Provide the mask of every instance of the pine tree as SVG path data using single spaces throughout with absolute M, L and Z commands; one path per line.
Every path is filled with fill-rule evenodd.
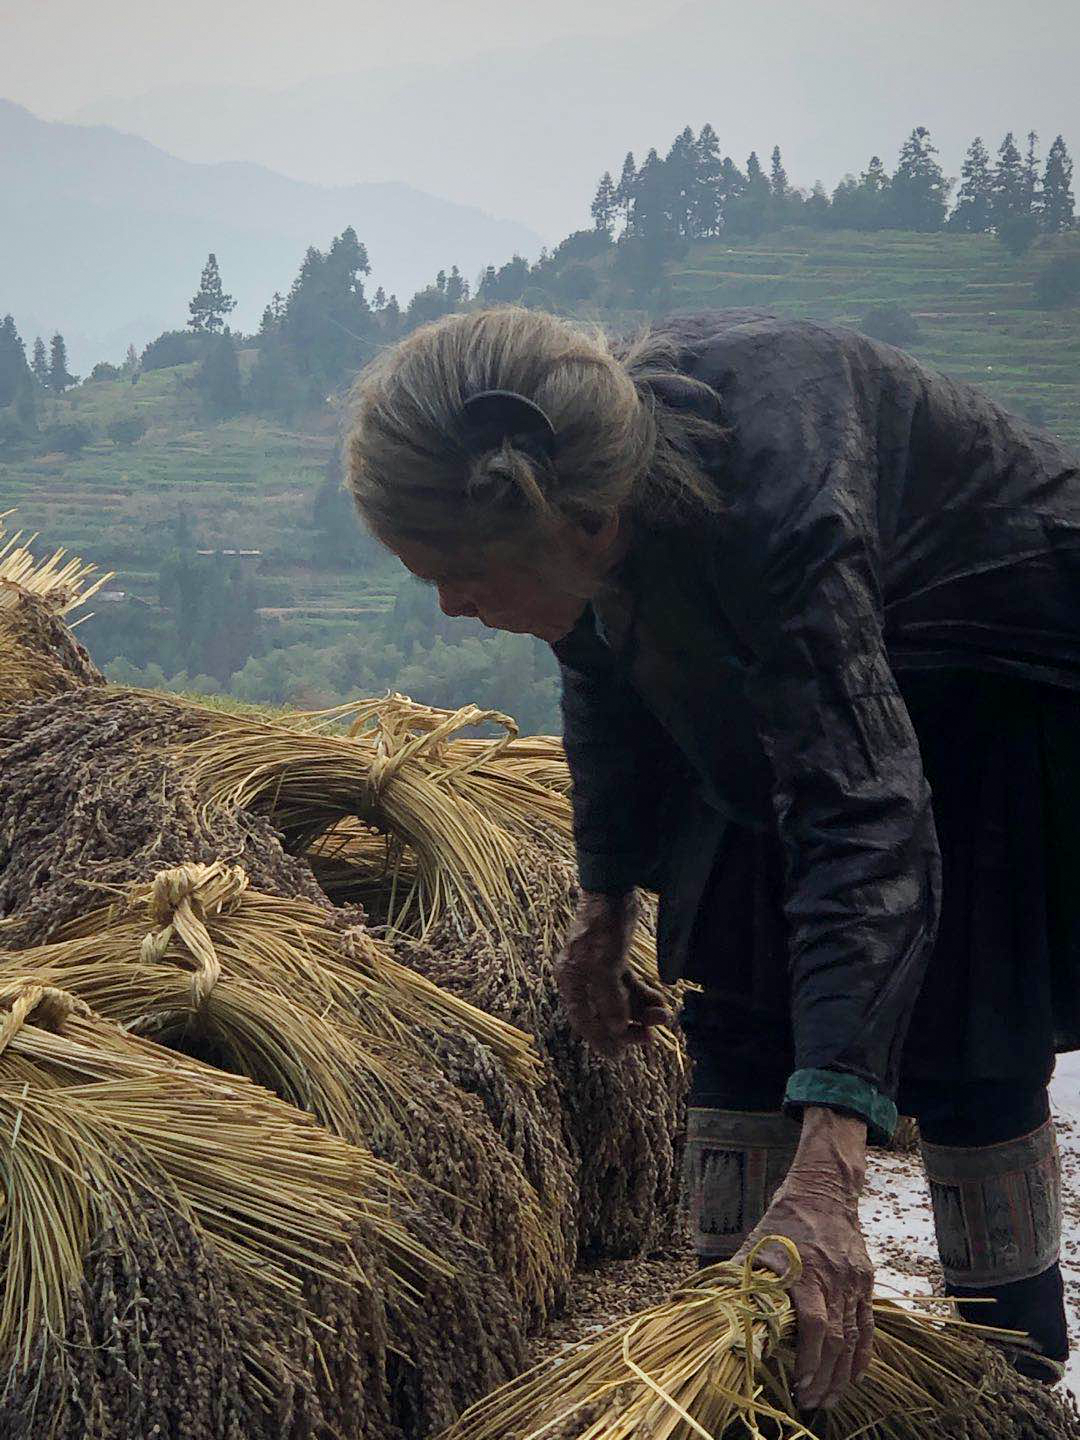
M 976 137 L 968 149 L 962 169 L 962 182 L 957 197 L 957 204 L 949 220 L 950 228 L 967 233 L 985 233 L 991 228 L 993 208 L 993 179 L 988 151 L 981 137 Z
M 33 389 L 31 372 L 26 360 L 25 345 L 18 333 L 13 316 L 7 313 L 0 323 L 0 408 L 17 403 L 25 396 L 32 395 Z
M 870 158 L 867 170 L 860 177 L 860 184 L 867 190 L 880 195 L 887 191 L 891 182 L 883 162 L 879 156 L 875 155 Z
M 1058 233 L 1072 228 L 1075 222 L 1075 201 L 1071 186 L 1073 171 L 1073 163 L 1062 136 L 1058 134 L 1049 151 L 1043 177 L 1041 199 L 1041 220 L 1043 228 L 1050 233 Z
M 998 152 L 998 160 L 993 172 L 992 211 L 994 227 L 998 230 L 1010 220 L 1024 213 L 1024 173 L 1022 156 L 1015 143 L 1013 133 L 1009 132 L 1003 140 Z
M 377 287 L 372 303 L 372 307 L 374 311 L 379 312 L 383 310 L 387 303 L 387 297 L 384 289 L 381 285 Z
M 125 356 L 123 368 L 124 372 L 134 381 L 139 371 L 139 360 L 138 353 L 133 343 L 129 343 Z
M 615 199 L 617 206 L 622 209 L 624 226 L 629 226 L 634 199 L 637 179 L 637 171 L 633 153 L 628 151 L 623 163 L 620 180 L 615 190 Z
M 721 181 L 723 164 L 717 135 L 711 124 L 705 124 L 699 134 L 696 147 L 697 153 L 696 162 L 697 182 L 694 211 L 692 217 L 693 234 L 701 239 L 717 235 L 722 227 L 722 205 Z
M 664 164 L 654 147 L 648 153 L 635 180 L 633 200 L 627 229 L 636 236 L 656 237 L 665 233 L 669 227 L 667 183 Z
M 725 207 L 743 195 L 747 187 L 747 178 L 735 163 L 730 156 L 725 156 L 721 166 L 720 191 L 722 206 Z
M 617 209 L 616 190 L 610 171 L 605 171 L 600 181 L 591 206 L 591 215 L 596 229 L 610 235 L 613 227 Z
M 892 223 L 898 228 L 926 232 L 941 230 L 945 218 L 949 188 L 940 165 L 935 158 L 938 152 L 932 143 L 929 129 L 921 126 L 913 130 L 902 148 L 897 169 L 890 182 L 890 207 Z
M 458 266 L 454 264 L 444 286 L 447 303 L 454 308 L 468 299 L 468 285 L 462 276 Z
M 696 195 L 698 180 L 697 165 L 698 159 L 697 144 L 692 130 L 688 125 L 675 139 L 664 162 L 664 179 L 666 191 L 666 205 L 672 234 L 684 238 L 691 233 L 692 216 L 696 208 Z
M 889 203 L 890 177 L 880 156 L 872 155 L 866 170 L 861 173 L 850 194 L 842 194 L 839 209 L 831 216 L 834 224 L 844 224 L 846 213 L 853 228 L 872 231 L 885 228 L 890 222 Z M 838 195 L 843 187 L 838 187 Z
M 224 292 L 216 255 L 211 251 L 201 274 L 199 290 L 189 304 L 190 317 L 187 323 L 195 332 L 213 334 L 224 325 L 225 316 L 235 309 L 236 301 Z
M 1038 134 L 1032 130 L 1027 137 L 1027 147 L 1023 164 L 1022 210 L 1025 215 L 1036 215 L 1039 208 L 1039 178 L 1037 149 L 1038 145 Z
M 788 196 L 790 189 L 787 175 L 782 162 L 780 147 L 776 145 L 772 153 L 771 162 L 770 189 L 774 200 L 782 201 Z
M 746 171 L 747 192 L 752 195 L 761 193 L 768 188 L 768 183 L 755 150 L 748 156 Z
M 758 237 L 769 228 L 772 198 L 770 185 L 756 152 L 752 152 L 747 161 L 745 177 L 727 157 L 724 162 L 722 180 L 727 190 L 724 201 L 724 230 L 751 237 Z
M 365 298 L 363 277 L 371 272 L 367 251 L 352 227 L 347 227 L 333 242 L 325 254 L 314 247 L 308 249 L 285 302 L 279 330 L 297 372 L 310 378 L 314 395 L 324 398 L 327 388 L 337 384 L 364 363 L 370 352 L 370 341 L 374 328 L 369 304 Z
M 77 383 L 77 378 L 69 373 L 67 366 L 66 344 L 62 335 L 58 332 L 53 335 L 50 345 L 50 353 L 48 387 L 52 394 L 61 395 L 68 388 Z
M 37 384 L 44 390 L 48 388 L 49 374 L 49 366 L 47 352 L 43 339 L 39 336 L 35 338 L 32 354 L 31 370 Z

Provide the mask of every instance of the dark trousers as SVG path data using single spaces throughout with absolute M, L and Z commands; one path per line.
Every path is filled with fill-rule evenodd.
M 936 1087 L 928 1083 L 910 1085 L 901 1096 L 903 1113 L 916 1115 L 923 1140 L 934 1146 L 987 1147 L 1026 1136 L 1046 1123 L 1050 1115 L 1045 1076 L 1029 1076 L 1010 1081 L 987 1081 Z M 697 1004 L 691 994 L 684 1022 L 689 1048 L 695 1063 L 691 1100 L 692 1106 L 734 1111 L 779 1111 L 787 1076 L 766 1064 L 759 1053 L 757 1065 L 747 1064 L 745 1055 L 736 1066 L 717 1046 L 715 1035 L 707 1022 L 710 1006 Z M 1028 1332 L 1048 1357 L 1064 1361 L 1069 1351 L 1060 1265 L 1054 1264 L 1037 1276 L 1000 1286 L 975 1290 L 946 1285 L 947 1294 L 977 1298 L 982 1302 L 969 1308 L 969 1318 L 975 1322 Z

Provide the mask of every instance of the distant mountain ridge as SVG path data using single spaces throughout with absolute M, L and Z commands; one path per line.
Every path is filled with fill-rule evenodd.
M 392 177 L 491 211 L 519 216 L 552 244 L 589 221 L 589 203 L 604 168 L 617 172 L 629 148 L 640 162 L 651 145 L 663 151 L 685 125 L 713 124 L 723 147 L 741 166 L 753 148 L 767 165 L 772 145 L 780 143 L 792 183 L 833 187 L 846 171 L 859 172 L 876 152 L 893 168 L 902 142 L 917 124 L 931 128 L 948 175 L 958 175 L 964 151 L 976 133 L 994 150 L 1006 131 L 1039 130 L 1044 151 L 1059 131 L 1072 141 L 1080 132 L 1080 88 L 1076 81 L 1080 10 L 1075 0 L 1040 0 L 1021 14 L 1010 0 L 909 0 L 902 6 L 887 0 L 697 0 L 645 30 L 612 26 L 608 35 L 549 38 L 539 23 L 535 45 L 478 54 L 444 64 L 410 64 L 405 57 L 341 53 L 354 70 L 272 90 L 254 83 L 151 89 L 145 94 L 103 98 L 79 110 L 77 118 L 122 126 L 194 161 L 253 160 L 306 180 L 332 184 Z
M 46 122 L 20 106 L 0 99 L 0 193 L 4 198 L 4 220 L 0 230 L 0 313 L 12 312 L 25 340 L 58 328 L 66 335 L 72 366 L 82 373 L 99 358 L 120 359 L 129 341 L 140 345 L 166 327 L 182 327 L 208 251 L 217 253 L 226 289 L 238 300 L 232 322 L 241 329 L 252 330 L 274 290 L 287 291 L 308 246 L 327 247 L 333 235 L 352 224 L 368 249 L 373 267 L 371 289 L 380 284 L 404 302 L 441 269 L 456 263 L 471 280 L 487 262 L 500 263 L 516 251 L 535 258 L 540 238 L 526 227 L 391 181 L 332 188 L 293 180 L 253 163 L 196 164 L 181 160 L 137 137 L 106 127 Z

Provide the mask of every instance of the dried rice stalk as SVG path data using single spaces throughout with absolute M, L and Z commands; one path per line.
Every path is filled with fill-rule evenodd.
M 406 1178 L 364 1150 L 333 1138 L 299 1112 L 248 1082 L 170 1053 L 98 1019 L 67 994 L 28 977 L 3 976 L 0 994 L 12 1007 L 0 1030 L 0 1174 L 7 1203 L 0 1219 L 0 1374 L 0 1433 L 18 1440 L 173 1434 L 180 1440 L 388 1440 L 431 1432 L 521 1367 L 521 1325 L 501 1277 L 480 1245 L 464 1243 Z
M 929 1440 L 947 1436 L 951 1440 L 1070 1440 L 1080 1437 L 1080 1418 L 1075 1405 L 1020 1377 L 986 1341 L 1011 1334 L 967 1324 L 947 1310 L 916 1309 L 885 1299 L 874 1300 L 875 1340 L 871 1366 L 860 1382 L 848 1388 L 835 1411 L 800 1417 L 792 1392 L 794 1313 L 788 1291 L 802 1270 L 792 1242 L 772 1240 L 786 1247 L 792 1263 L 784 1277 L 753 1266 L 753 1253 L 744 1264 L 728 1262 L 698 1272 L 665 1303 L 614 1326 L 567 1355 L 537 1367 L 472 1407 L 445 1435 L 442 1440 L 639 1440 L 736 1440 L 737 1436 L 785 1440 Z
M 304 901 L 290 902 L 252 892 L 242 869 L 217 863 L 167 870 L 105 911 L 94 912 L 65 927 L 58 942 L 12 954 L 0 972 L 25 970 L 66 989 L 127 1029 L 259 1083 L 312 1115 L 333 1134 L 376 1152 L 429 1182 L 429 1198 L 465 1236 L 491 1252 L 521 1310 L 521 1325 L 532 1325 L 555 1304 L 570 1274 L 565 1238 L 554 1229 L 534 1189 L 476 1100 L 457 1091 L 440 1072 L 435 1049 L 439 1034 L 471 1035 L 516 1086 L 535 1087 L 540 1063 L 527 1036 L 438 988 L 397 962 L 362 930 L 340 931 L 324 911 Z
M 103 1428 L 102 1411 L 118 1388 L 121 1414 L 134 1403 L 127 1381 L 147 1404 L 164 1391 L 197 1396 L 200 1383 L 185 1369 L 209 1345 L 208 1365 L 216 1366 L 214 1332 L 232 1357 L 231 1424 L 189 1433 L 211 1436 L 308 1434 L 316 1413 L 297 1431 L 281 1426 L 278 1399 L 299 1385 L 319 1414 L 322 1383 L 308 1295 L 311 1287 L 338 1287 L 357 1311 L 374 1316 L 385 1299 L 411 1309 L 420 1287 L 450 1275 L 449 1268 L 390 1213 L 407 1211 L 412 1199 L 391 1167 L 319 1130 L 307 1117 L 247 1082 L 161 1050 L 95 1017 L 73 996 L 28 977 L 5 976 L 0 994 L 0 1107 L 0 1179 L 6 1199 L 0 1229 L 0 1366 L 7 1376 L 0 1398 L 4 1435 L 151 1433 L 147 1430 Z M 171 1286 L 207 1286 L 221 1308 L 204 1336 L 183 1331 L 189 1315 L 160 1310 Z M 168 1324 L 180 1325 L 181 1350 L 161 1349 Z M 367 1354 L 349 1363 L 378 1360 L 379 1338 L 372 1329 Z M 132 1365 L 153 1367 L 151 1388 L 130 1371 Z M 378 1265 L 380 1292 L 375 1295 L 368 1251 Z M 107 1271 L 95 1270 L 100 1245 L 108 1256 Z M 127 1357 L 117 1372 L 115 1354 L 118 1344 Z M 124 1298 L 109 1299 L 114 1283 Z
M 86 603 L 113 577 L 114 572 L 108 572 L 91 581 L 97 567 L 74 557 L 64 559 L 68 552 L 62 547 L 41 561 L 28 548 L 37 537 L 33 535 L 24 538 L 24 532 L 17 532 L 5 541 L 4 515 L 0 515 L 0 581 L 12 582 L 24 592 L 33 594 L 47 601 L 56 615 L 65 616 Z M 13 592 L 0 585 L 0 611 L 14 604 Z
M 54 695 L 80 686 L 104 684 L 104 678 L 92 663 L 86 650 L 75 641 L 48 601 L 8 580 L 0 579 L 0 704 L 5 706 L 47 695 Z
M 210 865 L 193 864 L 161 872 L 151 884 L 138 886 L 107 909 L 91 912 L 65 926 L 53 951 L 83 957 L 90 964 L 111 954 L 119 960 L 118 1001 L 124 1003 L 123 991 L 145 977 L 158 977 L 164 958 L 178 959 L 193 974 L 178 1005 L 194 1013 L 211 1001 L 218 979 L 242 980 L 313 1009 L 355 1036 L 359 1033 L 400 1048 L 416 1050 L 415 1031 L 474 1035 L 517 1079 L 535 1084 L 539 1062 L 528 1035 L 446 992 L 395 959 L 388 947 L 357 926 L 342 932 L 331 913 L 304 899 L 291 900 L 254 891 L 241 868 L 217 862 Z M 104 984 L 92 1002 L 98 1009 L 111 1003 L 111 989 Z
M 189 746 L 184 757 L 196 785 L 210 802 L 265 811 L 285 833 L 292 847 L 305 848 L 336 865 L 339 884 L 345 864 L 383 880 L 389 930 L 424 940 L 448 913 L 514 947 L 535 930 L 536 912 L 530 901 L 540 873 L 550 872 L 549 889 L 566 891 L 566 867 L 572 867 L 572 823 L 567 797 L 537 782 L 511 759 L 514 744 L 523 743 L 532 763 L 537 741 L 516 742 L 516 724 L 507 716 L 469 706 L 453 713 L 419 705 L 394 694 L 381 700 L 361 701 L 308 719 L 326 726 L 352 720 L 349 738 L 316 730 L 297 732 L 235 716 L 212 716 L 213 733 Z M 646 925 L 635 936 L 631 953 L 636 967 L 655 981 L 655 946 Z M 493 741 L 455 741 L 462 729 L 485 724 L 502 726 L 504 734 Z M 357 843 L 355 822 L 390 836 L 390 847 L 380 852 L 369 838 Z M 569 917 L 569 901 L 555 921 L 560 935 Z M 350 821 L 344 845 L 335 826 Z M 551 742 L 544 739 L 538 749 L 549 759 Z M 361 870 L 374 859 L 376 870 Z

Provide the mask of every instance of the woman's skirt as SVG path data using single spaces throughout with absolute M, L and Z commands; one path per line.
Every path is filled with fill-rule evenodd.
M 940 671 L 903 674 L 899 683 L 920 743 L 942 855 L 943 902 L 938 940 L 912 1017 L 901 1068 L 900 1109 L 907 1098 L 970 1082 L 1046 1079 L 1056 1051 L 1080 1048 L 1080 695 L 981 672 Z M 781 853 L 777 837 L 730 826 L 695 924 L 687 972 L 706 992 L 688 999 L 686 1022 L 695 1056 L 723 1090 L 737 1089 L 750 1107 L 773 1108 L 793 1063 Z

